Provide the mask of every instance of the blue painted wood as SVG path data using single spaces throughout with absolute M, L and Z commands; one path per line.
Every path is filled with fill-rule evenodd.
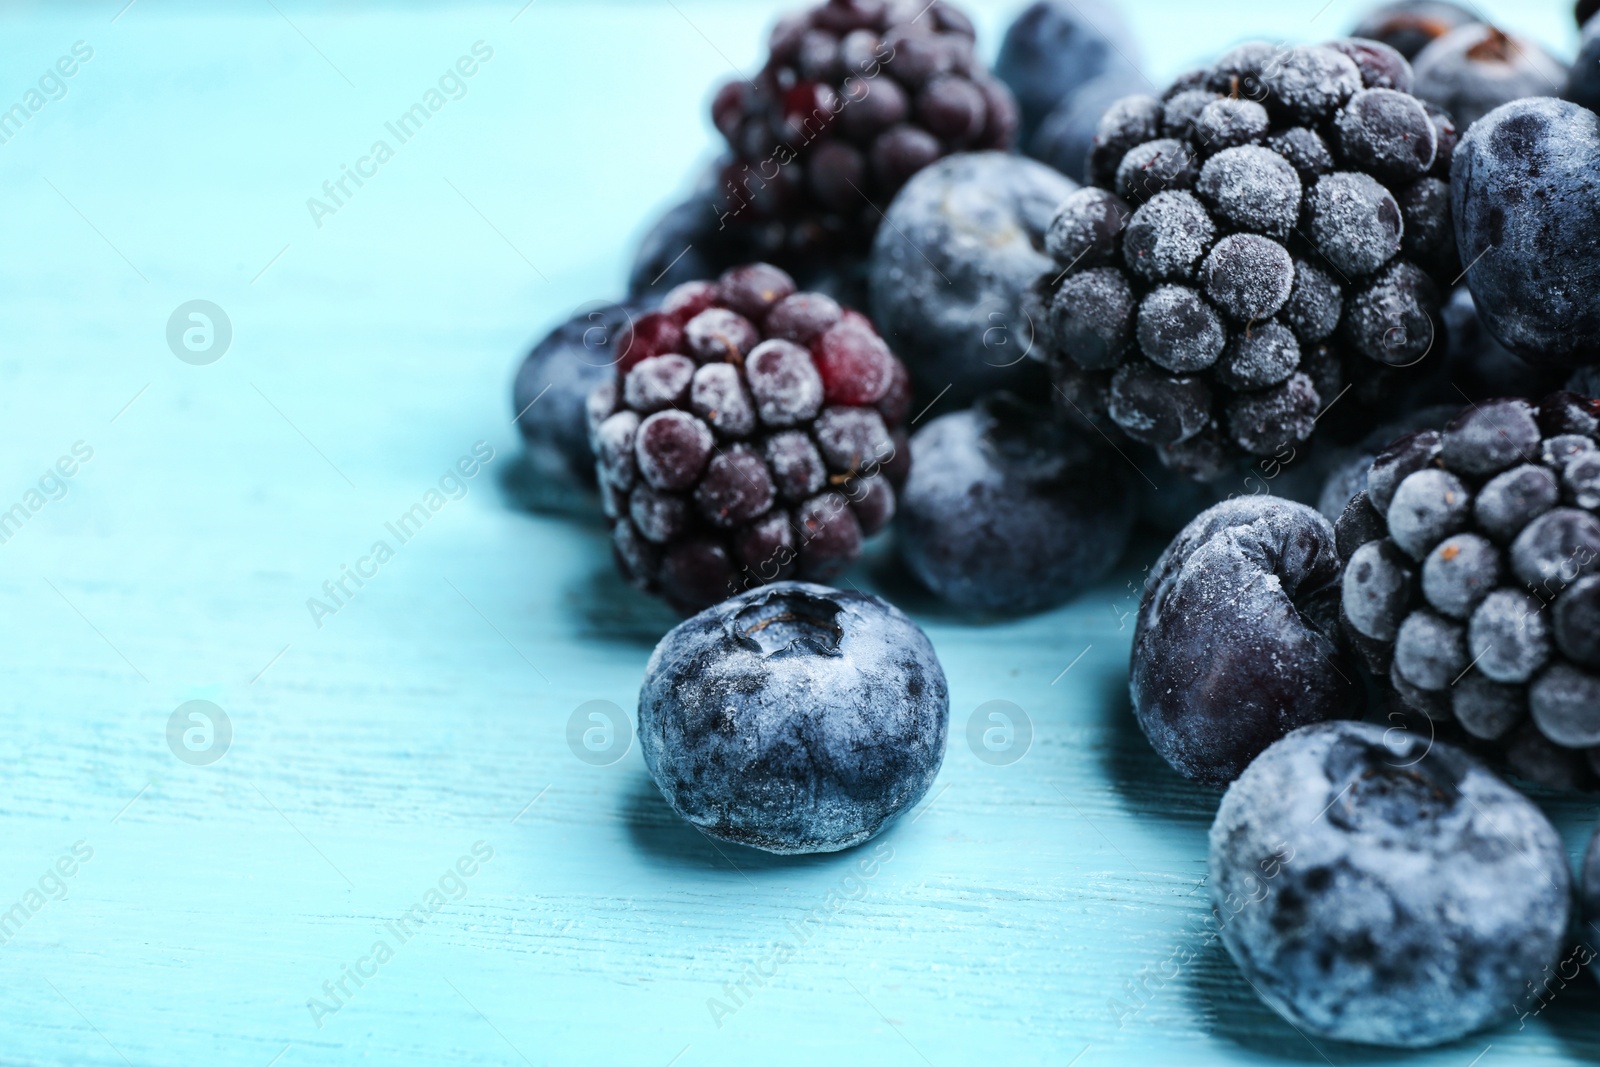
M 704 109 L 710 81 L 753 63 L 772 5 L 538 2 L 447 10 L 263 5 L 232 10 L 116 1 L 91 7 L 10 9 L 0 36 L 5 106 L 43 82 L 50 94 L 0 146 L 5 235 L 0 292 L 0 509 L 25 506 L 0 549 L 6 616 L 0 744 L 0 1061 L 7 1064 L 696 1063 L 857 1061 L 891 1063 L 1374 1063 L 1403 1057 L 1307 1041 L 1261 1006 L 1205 932 L 1204 838 L 1216 797 L 1167 773 L 1131 726 L 1123 692 L 1134 563 L 1073 606 L 1025 621 L 977 624 L 942 611 L 869 562 L 850 579 L 899 600 L 927 627 L 951 678 L 952 747 L 931 797 L 869 851 L 789 861 L 710 844 L 666 812 L 633 750 L 607 767 L 580 762 L 566 744 L 568 716 L 590 699 L 631 708 L 648 651 L 673 620 L 615 579 L 598 525 L 518 512 L 498 488 L 516 453 L 507 397 L 510 374 L 529 340 L 587 299 L 618 294 L 631 240 L 712 147 Z M 1251 28 L 1283 40 L 1326 36 L 1355 18 L 1354 4 L 1150 4 L 1132 8 L 1155 76 L 1167 77 Z M 1585 978 L 1528 1021 L 1408 1061 L 1440 1063 L 1584 1063 L 1600 1054 L 1600 995 Z M 969 717 L 988 700 L 1014 701 L 1033 721 L 1032 747 L 1012 765 L 982 763 L 965 743 Z M 164 334 L 175 307 L 198 298 L 220 305 L 233 327 L 229 349 L 205 367 L 175 359 Z M 231 745 L 209 766 L 179 761 L 168 743 L 169 718 L 190 700 L 212 701 L 231 722 Z M 386 130 L 479 43 L 476 63 L 404 143 Z M 1568 44 L 1565 4 L 1502 5 L 1512 24 Z M 1591 800 L 1544 798 L 1575 854 L 1596 818 Z M 427 495 L 479 441 L 494 454 L 451 498 Z M 306 205 L 345 165 L 369 172 L 318 219 Z M 322 590 L 350 567 L 369 575 L 335 602 Z M 420 503 L 427 520 L 402 539 L 387 528 Z M 992 45 L 1006 9 L 979 10 Z

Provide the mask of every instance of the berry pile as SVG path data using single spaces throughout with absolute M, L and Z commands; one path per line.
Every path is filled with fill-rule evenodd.
M 753 81 L 735 80 L 722 85 L 712 104 L 712 119 L 727 141 L 732 157 L 722 172 L 723 219 L 740 234 L 753 255 L 790 264 L 827 254 L 864 253 L 891 198 L 912 175 L 950 152 L 1009 148 L 1017 129 L 1017 108 L 1010 91 L 975 58 L 973 24 L 951 4 L 908 0 L 831 0 L 781 20 L 771 33 L 768 60 Z
M 1470 737 L 1501 744 L 1517 773 L 1562 785 L 1584 776 L 1582 751 L 1600 768 L 1600 422 L 1600 401 L 1558 392 L 1537 403 L 1507 398 L 1472 406 L 1441 432 L 1423 431 L 1400 437 L 1378 456 L 1336 527 L 1339 552 L 1347 559 L 1342 592 L 1343 622 L 1370 667 L 1389 682 L 1402 701 L 1438 723 L 1454 722 Z
M 862 539 L 884 527 L 895 513 L 895 484 L 903 479 L 910 457 L 900 430 L 911 399 L 906 371 L 865 317 L 821 294 L 797 292 L 791 276 L 765 263 L 732 268 L 715 282 L 687 282 L 668 293 L 658 311 L 642 316 L 617 340 L 618 376 L 590 394 L 589 413 L 598 478 L 618 564 L 627 578 L 689 613 L 753 586 L 790 577 L 826 580 L 859 556 Z
M 1395 50 L 1377 42 L 1348 40 L 1286 49 L 1256 42 L 1229 51 L 1214 67 L 1181 77 L 1162 97 L 1126 96 L 1102 117 L 1091 149 L 1085 187 L 1063 203 L 1046 240 L 1057 265 L 1035 286 L 1043 324 L 1037 354 L 1052 366 L 1069 404 L 1089 416 L 1105 415 L 1129 437 L 1155 447 L 1166 465 L 1203 481 L 1219 477 L 1244 456 L 1273 456 L 1309 437 L 1323 408 L 1351 388 L 1341 419 L 1369 419 L 1400 373 L 1422 361 L 1433 345 L 1440 295 L 1433 273 L 1447 280 L 1459 271 L 1450 216 L 1449 166 L 1457 132 L 1446 114 L 1410 95 L 1411 67 Z

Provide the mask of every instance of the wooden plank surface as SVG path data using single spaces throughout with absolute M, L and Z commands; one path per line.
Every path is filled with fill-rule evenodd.
M 0 148 L 5 230 L 0 309 L 0 509 L 41 501 L 0 547 L 6 615 L 0 742 L 0 1064 L 711 1063 L 1428 1063 L 1581 1063 L 1600 1057 L 1600 993 L 1586 977 L 1527 1022 L 1412 1058 L 1306 1040 L 1262 1007 L 1203 928 L 1206 831 L 1217 797 L 1180 781 L 1153 757 L 1131 722 L 1124 693 L 1131 591 L 1142 557 L 1071 607 L 1023 621 L 973 624 L 910 591 L 878 554 L 849 577 L 907 607 L 928 630 L 951 680 L 951 747 L 930 799 L 876 843 L 848 854 L 785 860 L 711 843 L 674 819 L 654 792 L 635 748 L 605 767 L 579 761 L 565 741 L 569 714 L 590 699 L 632 708 L 648 651 L 674 620 L 617 581 L 598 525 L 519 512 L 499 487 L 517 457 L 507 398 L 510 374 L 530 339 L 588 299 L 618 295 L 631 241 L 712 147 L 704 106 L 711 81 L 752 64 L 773 4 L 557 2 L 441 9 L 272 3 L 231 8 L 115 3 L 8 9 L 0 21 L 7 107 L 79 46 L 93 52 Z M 1168 77 L 1253 28 L 1273 40 L 1324 37 L 1354 20 L 1354 5 L 1296 2 L 1268 12 L 1243 4 L 1134 6 L 1152 75 Z M 330 216 L 306 206 L 478 42 L 493 55 Z M 966 744 L 968 718 L 988 700 L 1014 701 L 1033 722 L 1032 747 L 1011 765 L 983 763 Z M 176 359 L 165 338 L 173 310 L 196 298 L 221 306 L 233 328 L 226 355 L 203 367 Z M 202 767 L 174 757 L 168 719 L 193 699 L 220 706 L 233 732 L 223 757 Z M 386 531 L 480 441 L 494 458 L 403 544 Z M 384 539 L 394 553 L 338 611 L 317 619 L 306 604 Z M 1597 817 L 1592 799 L 1543 799 L 1575 855 Z M 1511 19 L 1567 45 L 1565 4 Z M 1011 5 L 977 10 L 992 43 Z M 71 478 L 39 480 L 78 447 Z

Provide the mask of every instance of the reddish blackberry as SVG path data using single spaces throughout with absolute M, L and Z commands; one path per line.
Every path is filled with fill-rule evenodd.
M 731 80 L 717 92 L 712 105 L 713 122 L 726 139 L 733 157 L 722 173 L 723 220 L 756 255 L 788 264 L 840 253 L 864 253 L 893 194 L 915 173 L 950 152 L 1009 148 L 1018 124 L 1017 108 L 1010 91 L 975 58 L 973 24 L 950 4 L 920 0 L 830 0 L 782 19 L 771 33 L 768 60 L 753 81 Z
M 1367 429 L 1433 347 L 1441 281 L 1458 272 L 1447 183 L 1455 130 L 1446 116 L 1409 94 L 1410 66 L 1395 49 L 1372 41 L 1335 41 L 1329 45 L 1285 48 L 1255 42 L 1230 50 L 1213 68 L 1183 76 L 1164 95 L 1124 97 L 1102 117 L 1089 158 L 1085 187 L 1062 204 L 1045 244 L 1057 265 L 1034 286 L 1041 340 L 1034 353 L 1053 366 L 1061 393 L 1085 416 L 1105 415 L 1129 437 L 1155 448 L 1166 465 L 1202 481 L 1220 477 L 1244 457 L 1285 457 L 1317 428 L 1354 439 Z M 1328 421 L 1320 416 L 1348 388 L 1351 394 Z
M 1372 670 L 1389 685 L 1403 704 L 1426 714 L 1437 724 L 1449 723 L 1504 752 L 1513 772 L 1545 784 L 1562 785 L 1584 780 L 1600 767 L 1600 401 L 1561 391 L 1537 403 L 1507 398 L 1473 405 L 1440 432 L 1427 430 L 1402 436 L 1379 454 L 1337 525 L 1339 554 L 1347 560 L 1342 581 L 1343 623 Z
M 687 282 L 667 293 L 659 310 L 642 316 L 617 340 L 618 376 L 590 394 L 589 415 L 598 479 L 619 568 L 629 580 L 690 613 L 756 585 L 793 577 L 826 581 L 859 556 L 862 539 L 882 529 L 894 515 L 896 490 L 910 464 L 902 424 L 911 399 L 907 372 L 864 316 L 821 294 L 798 292 L 790 275 L 766 263 L 731 268 L 715 282 Z

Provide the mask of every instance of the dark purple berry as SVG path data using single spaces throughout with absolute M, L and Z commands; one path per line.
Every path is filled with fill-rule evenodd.
M 1258 456 L 1277 456 L 1290 446 L 1309 437 L 1322 402 L 1310 379 L 1303 373 L 1294 373 L 1286 381 L 1272 388 L 1238 394 L 1228 403 L 1227 422 L 1232 441 L 1245 453 Z
M 1525 683 L 1547 662 L 1550 652 L 1550 640 L 1541 602 L 1527 594 L 1511 588 L 1501 587 L 1488 594 L 1471 615 L 1469 627 L 1469 647 L 1476 669 L 1491 680 L 1504 683 Z
M 1407 92 L 1383 88 L 1362 89 L 1351 98 L 1335 122 L 1336 146 L 1344 163 L 1369 173 L 1391 185 L 1407 183 L 1427 173 L 1432 166 L 1437 148 L 1437 134 L 1432 121 L 1420 102 Z
M 1350 37 L 1329 42 L 1327 46 L 1347 56 L 1356 63 L 1364 88 L 1392 89 L 1409 94 L 1413 86 L 1413 72 L 1407 57 L 1390 44 L 1377 40 Z
M 1330 523 L 1312 509 L 1270 496 L 1247 496 L 1215 505 L 1183 529 L 1149 573 L 1135 631 L 1130 686 L 1135 717 L 1156 751 L 1180 773 L 1207 784 L 1221 785 L 1236 777 L 1258 753 L 1298 725 L 1359 713 L 1354 670 L 1327 609 L 1337 599 L 1340 568 Z
M 1249 234 L 1235 234 L 1219 240 L 1204 260 L 1201 276 L 1206 296 L 1236 322 L 1247 324 L 1270 317 L 1285 304 L 1292 288 L 1294 273 L 1292 258 L 1282 245 L 1265 237 Z
M 1089 154 L 1089 177 L 1092 184 L 1111 188 L 1119 167 L 1128 151 L 1160 136 L 1162 101 L 1150 96 L 1137 95 L 1123 98 L 1112 105 L 1100 119 Z
M 1136 330 L 1140 348 L 1145 357 L 1162 368 L 1178 374 L 1192 373 L 1210 367 L 1223 351 L 1227 333 L 1219 317 L 1194 289 L 1185 286 L 1163 285 L 1151 291 L 1140 304 Z
M 1504 399 L 1473 406 L 1452 421 L 1443 434 L 1441 457 L 1448 467 L 1475 476 L 1486 477 L 1533 459 L 1538 455 L 1541 435 L 1532 403 L 1515 399 Z
M 1188 189 L 1194 185 L 1198 171 L 1198 161 L 1194 153 L 1184 142 L 1169 137 L 1140 144 L 1127 152 L 1116 169 L 1116 186 L 1121 195 L 1130 202 L 1142 203 L 1162 191 Z
M 1216 230 L 1206 210 L 1194 196 L 1186 191 L 1158 193 L 1139 207 L 1128 219 L 1122 242 L 1124 259 L 1128 268 L 1147 281 L 1192 280 L 1201 261 L 1215 240 Z
M 1437 335 L 1436 319 L 1439 309 L 1437 290 L 1431 279 L 1418 267 L 1405 260 L 1398 260 L 1373 279 L 1364 289 L 1348 300 L 1342 325 L 1346 339 L 1355 350 L 1369 359 L 1394 366 L 1410 366 L 1426 356 L 1435 346 Z
M 1092 187 L 1086 187 L 1073 193 L 1062 203 L 1045 236 L 1046 251 L 1059 262 L 1087 267 L 1106 265 L 1113 262 L 1119 246 L 1119 240 L 1132 212 L 1127 204 L 1110 192 Z
M 1561 497 L 1555 476 L 1543 467 L 1523 465 L 1497 475 L 1488 481 L 1478 495 L 1474 507 L 1474 521 L 1490 537 L 1502 543 L 1509 543 L 1534 519 L 1556 506 Z
M 1307 199 L 1309 234 L 1321 254 L 1343 275 L 1352 278 L 1373 273 L 1386 263 L 1399 251 L 1402 226 L 1400 210 L 1392 194 L 1373 178 L 1365 173 L 1342 171 L 1322 176 L 1311 189 Z
M 1264 142 L 1265 146 L 1285 159 L 1295 170 L 1303 185 L 1310 186 L 1319 177 L 1334 170 L 1334 160 L 1326 142 L 1313 130 L 1299 126 L 1282 129 L 1269 135 Z
M 1316 125 L 1332 117 L 1362 86 L 1360 71 L 1350 58 L 1329 48 L 1318 46 L 1295 46 L 1268 63 L 1262 74 L 1262 81 L 1268 91 L 1267 106 L 1296 123 Z
M 1134 321 L 1137 305 L 1133 291 L 1123 272 L 1110 268 L 1098 268 L 1072 274 L 1064 279 L 1049 307 L 1050 328 L 1058 343 L 1073 353 L 1078 363 L 1089 369 L 1109 369 L 1118 365 L 1134 336 Z
M 1299 217 L 1301 201 L 1301 184 L 1294 167 L 1273 151 L 1252 145 L 1223 149 L 1204 164 L 1196 186 L 1197 192 L 1227 228 L 1269 235 L 1280 240 L 1287 238 Z
M 1328 273 L 1304 259 L 1294 260 L 1294 280 L 1290 295 L 1283 309 L 1283 316 L 1300 340 L 1311 342 L 1320 341 L 1331 336 L 1337 328 L 1343 308 L 1343 298 L 1340 286 Z
M 1193 436 L 1204 428 L 1209 417 L 1211 404 L 1210 390 L 1202 380 L 1194 376 L 1174 377 L 1163 373 L 1148 364 L 1131 364 L 1119 370 L 1112 378 L 1108 408 L 1109 415 L 1123 431 L 1136 440 L 1153 445 L 1173 444 Z
M 1202 109 L 1192 123 L 1193 136 L 1204 154 L 1213 154 L 1229 148 L 1260 143 L 1269 131 L 1270 123 L 1266 109 L 1253 100 L 1228 97 L 1213 99 Z
M 1366 636 L 1381 641 L 1393 641 L 1412 598 L 1412 583 L 1415 572 L 1414 563 L 1387 540 L 1371 540 L 1354 550 L 1343 572 L 1342 591 L 1344 612 L 1357 631 Z
M 1224 385 L 1237 390 L 1259 389 L 1284 382 L 1299 367 L 1300 351 L 1294 335 L 1289 329 L 1275 322 L 1266 322 L 1234 335 L 1216 366 L 1216 378 Z

